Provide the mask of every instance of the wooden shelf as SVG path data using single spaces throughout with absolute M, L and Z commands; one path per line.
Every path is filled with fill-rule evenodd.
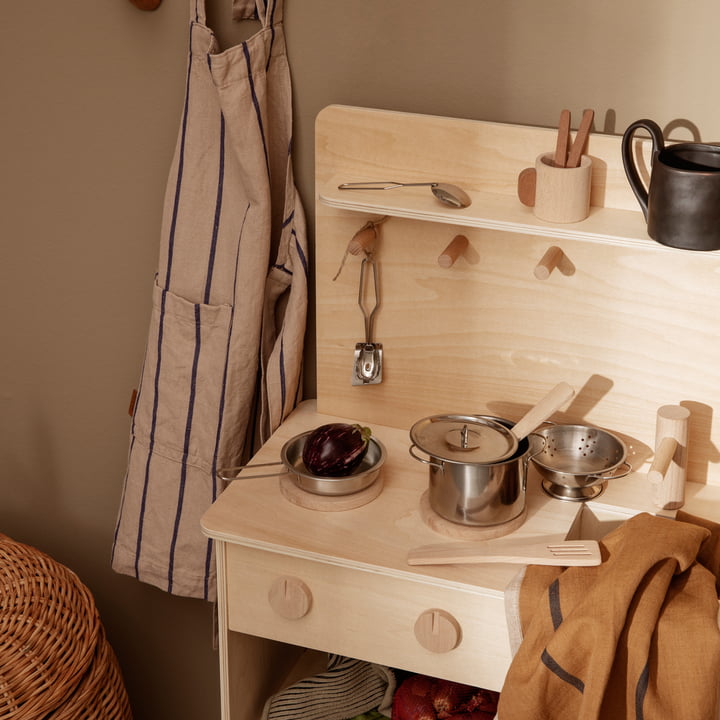
M 521 204 L 518 199 L 506 194 L 468 191 L 472 203 L 468 208 L 456 209 L 444 206 L 432 196 L 429 188 L 398 188 L 390 190 L 340 190 L 337 186 L 347 178 L 338 178 L 323 187 L 319 193 L 319 201 L 330 207 L 377 216 L 381 215 L 447 224 L 559 239 L 569 239 L 637 248 L 644 247 L 654 250 L 680 251 L 659 244 L 647 236 L 645 221 L 641 212 L 614 208 L 591 207 L 590 217 L 581 222 L 564 225 L 553 224 L 537 219 L 530 208 Z
M 713 420 L 713 409 L 720 406 L 720 336 L 718 269 L 720 252 L 695 252 L 666 247 L 649 238 L 644 218 L 622 168 L 621 137 L 592 133 L 586 149 L 593 162 L 591 213 L 583 222 L 562 224 L 541 221 L 517 197 L 518 174 L 557 142 L 555 130 L 331 105 L 318 116 L 316 131 L 316 230 L 315 269 L 319 410 L 402 428 L 431 413 L 466 407 L 502 417 L 517 418 L 529 402 L 562 379 L 576 388 L 578 398 L 558 421 L 584 423 L 612 429 L 634 450 L 633 466 L 637 471 L 649 463 L 654 451 L 657 407 L 678 403 L 692 409 L 688 478 L 720 485 L 716 448 L 720 445 L 720 427 Z M 358 268 L 351 258 L 342 276 L 336 276 L 346 245 L 366 220 L 390 215 L 378 236 L 377 257 L 381 270 L 382 306 L 373 329 L 384 348 L 384 382 L 370 387 L 352 387 L 349 378 L 353 349 L 363 330 L 357 304 Z M 402 187 L 389 190 L 339 190 L 341 182 L 400 181 L 454 183 L 469 194 L 472 205 L 460 210 L 441 204 L 427 187 Z M 467 238 L 466 252 L 450 268 L 438 260 L 458 232 Z M 548 252 L 560 248 L 566 268 L 537 273 Z M 650 167 L 651 145 L 638 139 L 636 150 L 646 171 Z

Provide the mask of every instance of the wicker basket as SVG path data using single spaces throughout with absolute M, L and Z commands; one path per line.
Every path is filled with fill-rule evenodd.
M 38 550 L 0 534 L 0 720 L 131 720 L 131 710 L 116 658 L 108 642 L 91 594 L 74 573 Z

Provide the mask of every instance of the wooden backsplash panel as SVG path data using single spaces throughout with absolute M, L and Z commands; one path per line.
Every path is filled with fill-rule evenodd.
M 556 420 L 600 425 L 621 434 L 631 448 L 630 460 L 637 471 L 645 467 L 654 447 L 656 409 L 663 404 L 686 404 L 690 409 L 690 478 L 720 485 L 719 432 L 712 423 L 715 409 L 720 405 L 720 256 L 674 250 L 649 242 L 622 246 L 452 226 L 393 217 L 382 225 L 375 258 L 379 261 L 382 304 L 375 321 L 375 337 L 384 347 L 384 380 L 379 386 L 351 386 L 354 346 L 364 338 L 363 318 L 357 305 L 360 259 L 350 255 L 338 279 L 333 281 L 348 241 L 371 215 L 335 209 L 318 202 L 316 265 L 317 298 L 318 410 L 407 429 L 419 418 L 438 412 L 485 412 L 516 420 L 560 379 L 571 383 L 578 395 Z M 497 192 L 514 193 L 517 174 L 553 135 L 552 131 L 510 127 L 516 146 L 493 124 L 490 138 L 504 149 L 501 153 L 483 145 L 488 124 L 449 120 L 462 147 L 475 149 L 483 164 L 470 170 L 477 157 L 448 143 L 445 153 L 435 154 L 422 130 L 425 120 L 436 137 L 445 119 L 409 116 L 420 135 L 415 143 L 399 114 L 331 107 L 318 116 L 317 187 L 337 176 L 405 180 L 433 173 L 416 169 L 427 150 L 442 167 L 435 171 L 438 178 L 456 177 L 459 184 L 476 189 L 485 182 Z M 618 182 L 619 138 L 592 136 L 591 155 L 602 145 L 605 182 L 601 194 L 621 206 L 629 190 Z M 532 270 L 550 245 L 560 246 L 574 267 L 572 275 L 554 271 L 547 280 L 537 280 Z M 438 266 L 437 257 L 458 231 L 469 237 L 469 251 L 447 270 Z M 390 170 L 381 167 L 383 153 L 390 158 Z M 451 173 L 456 161 L 461 170 Z

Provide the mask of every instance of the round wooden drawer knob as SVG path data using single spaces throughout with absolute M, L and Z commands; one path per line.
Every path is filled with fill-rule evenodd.
M 283 618 L 294 620 L 302 618 L 309 612 L 312 602 L 312 594 L 309 588 L 300 579 L 289 576 L 278 577 L 272 584 L 268 596 L 269 602 L 274 611 Z
M 443 653 L 451 651 L 459 644 L 461 637 L 461 629 L 459 624 L 452 615 L 441 609 L 431 609 L 422 613 L 418 618 L 414 627 L 414 631 L 416 638 L 422 647 L 432 652 Z

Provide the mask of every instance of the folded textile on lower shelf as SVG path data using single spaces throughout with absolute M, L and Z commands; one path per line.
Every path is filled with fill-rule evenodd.
M 327 671 L 301 680 L 268 698 L 260 720 L 345 720 L 377 709 L 388 717 L 396 684 L 393 672 L 389 667 L 329 653 Z
M 521 629 L 522 638 L 509 670 L 500 696 L 498 720 L 525 718 L 556 720 L 600 720 L 668 718 L 675 720 L 716 720 L 720 671 L 720 630 L 718 626 L 718 589 L 720 582 L 720 525 L 679 511 L 676 521 L 643 513 L 632 518 L 600 541 L 604 560 L 600 566 L 561 568 L 531 565 L 524 571 L 514 611 L 508 608 L 508 626 Z

